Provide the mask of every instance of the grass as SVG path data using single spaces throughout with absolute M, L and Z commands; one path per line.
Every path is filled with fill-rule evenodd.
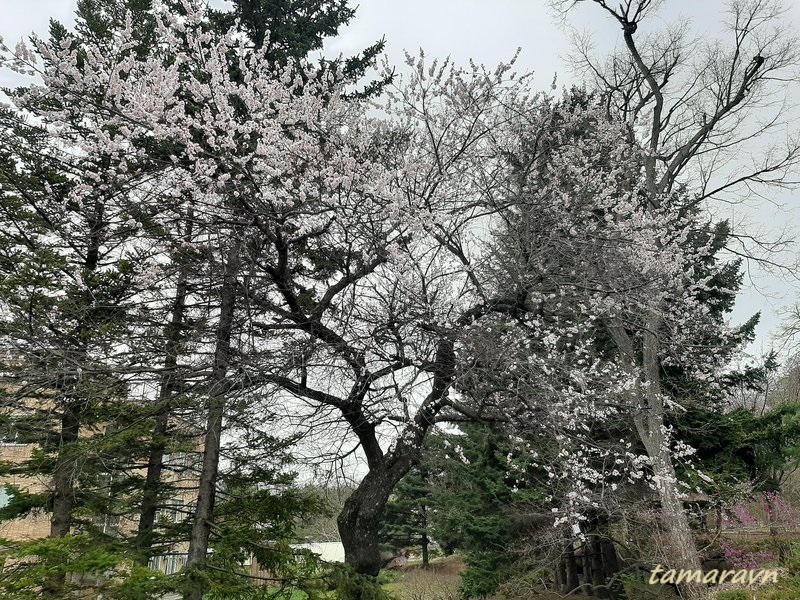
M 384 585 L 384 589 L 399 600 L 460 600 L 459 587 L 461 582 L 460 573 L 464 567 L 460 557 L 450 557 L 435 559 L 426 566 L 419 564 L 410 564 L 396 570 L 388 571 L 390 581 Z
M 386 582 L 383 586 L 385 590 L 398 600 L 461 600 L 459 589 L 461 582 L 460 574 L 465 568 L 461 557 L 455 556 L 434 559 L 426 568 L 418 563 L 410 563 L 404 567 L 389 571 L 383 571 L 381 575 Z M 530 600 L 564 600 L 564 596 L 554 593 L 542 592 L 532 596 Z M 579 596 L 583 600 L 596 600 L 592 597 Z

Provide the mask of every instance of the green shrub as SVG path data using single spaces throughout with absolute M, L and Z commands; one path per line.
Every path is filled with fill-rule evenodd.
M 334 564 L 326 578 L 329 586 L 338 600 L 392 600 L 392 596 L 378 583 L 378 578 L 356 573 L 349 565 Z
M 384 585 L 392 583 L 396 581 L 400 578 L 400 573 L 396 571 L 386 570 L 381 570 L 377 578 L 377 583 L 380 585 Z
M 784 563 L 791 573 L 800 573 L 800 541 L 790 541 L 788 545 Z
M 719 592 L 716 596 L 717 600 L 752 600 L 752 592 L 745 590 L 728 590 Z
M 759 592 L 759 600 L 797 600 L 800 596 L 800 587 L 795 589 L 779 589 L 769 590 L 765 592 Z M 750 600 L 749 595 L 747 600 Z

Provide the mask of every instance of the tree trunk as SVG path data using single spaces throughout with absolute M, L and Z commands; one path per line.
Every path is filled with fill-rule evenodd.
M 160 501 L 161 479 L 170 415 L 170 401 L 177 382 L 177 360 L 184 321 L 187 290 L 187 274 L 185 266 L 180 273 L 170 322 L 165 329 L 166 342 L 165 347 L 164 372 L 161 378 L 159 396 L 159 409 L 153 429 L 143 494 L 136 540 L 137 547 L 141 552 L 140 564 L 147 565 L 153 541 L 156 516 Z M 191 239 L 191 225 L 188 225 L 187 238 Z
M 599 598 L 608 598 L 609 595 L 605 587 L 606 580 L 605 579 L 601 552 L 600 541 L 596 535 L 594 536 L 587 536 L 587 548 L 590 553 L 590 565 L 591 569 L 592 593 Z
M 394 488 L 402 478 L 415 464 L 416 456 L 407 451 L 401 454 L 397 453 L 395 461 L 386 461 L 384 465 L 373 467 L 350 496 L 346 500 L 337 520 L 338 527 L 345 554 L 345 562 L 358 573 L 366 575 L 377 576 L 382 566 L 378 535 L 381 524 L 381 518 L 387 502 Z M 400 446 L 396 452 L 401 452 L 404 447 Z
M 422 519 L 423 532 L 421 538 L 422 562 L 423 567 L 427 567 L 429 564 L 429 545 L 430 541 L 427 534 L 428 528 L 427 507 L 423 504 L 420 508 Z M 423 473 L 423 480 L 427 485 L 427 476 Z
M 604 574 L 607 580 L 614 576 L 620 569 L 615 547 L 613 541 L 604 538 L 601 542 L 601 548 Z
M 777 492 L 769 492 L 764 495 L 765 499 L 769 529 L 770 541 L 772 548 L 776 548 L 778 552 L 778 559 L 782 564 L 787 558 L 787 550 L 786 545 L 780 538 L 778 524 L 779 526 L 779 519 L 777 513 L 778 508 L 774 502 Z
M 665 535 L 665 543 L 664 553 L 670 563 L 665 567 L 677 569 L 698 570 L 702 569 L 697 550 L 691 532 L 687 515 L 675 485 L 676 475 L 669 453 L 663 450 L 652 457 L 654 473 L 657 479 L 657 486 L 661 507 L 661 522 Z M 693 581 L 680 585 L 682 597 L 688 600 L 693 600 L 703 597 L 707 590 L 703 584 Z
M 49 538 L 64 537 L 70 533 L 74 503 L 73 477 L 75 468 L 75 445 L 79 438 L 81 411 L 79 401 L 66 402 L 61 418 L 61 428 L 59 449 L 52 481 L 53 495 L 50 533 Z M 43 595 L 54 597 L 63 597 L 64 574 L 54 573 L 48 577 L 43 587 Z
M 590 549 L 588 544 L 585 540 L 581 547 L 581 564 L 582 572 L 581 576 L 582 584 L 582 590 L 585 595 L 592 596 L 593 590 L 592 571 L 590 559 Z
M 50 537 L 62 537 L 69 534 L 71 525 L 74 502 L 74 497 L 72 477 L 75 463 L 74 444 L 78 441 L 80 425 L 80 406 L 76 403 L 67 403 L 62 414 L 61 421 L 60 447 L 52 482 L 53 490 L 53 508 L 51 518 Z
M 687 516 L 677 489 L 677 478 L 665 435 L 665 410 L 661 384 L 659 349 L 659 335 L 662 327 L 662 320 L 657 308 L 650 308 L 642 334 L 640 373 L 631 372 L 639 379 L 638 394 L 632 405 L 634 411 L 633 420 L 636 431 L 650 459 L 661 508 L 661 521 L 665 536 L 664 554 L 667 568 L 697 570 L 702 568 L 692 536 Z M 637 360 L 631 337 L 621 326 L 611 326 L 610 331 L 619 349 L 635 365 Z M 681 592 L 684 600 L 696 600 L 704 595 L 706 590 L 702 583 L 693 582 L 681 584 Z
M 663 399 L 660 380 L 659 333 L 661 326 L 661 319 L 655 310 L 649 316 L 646 329 L 643 334 L 643 362 L 646 390 L 647 412 L 645 428 L 642 417 L 637 418 L 637 429 L 651 461 L 661 506 L 662 525 L 666 535 L 666 544 L 665 553 L 671 568 L 694 570 L 702 570 L 697 550 L 691 532 L 687 515 L 677 488 L 677 478 L 669 448 L 664 437 L 665 419 Z M 703 584 L 693 581 L 680 585 L 682 596 L 687 600 L 695 600 L 705 595 L 706 589 Z
M 566 566 L 564 557 L 560 557 L 555 570 L 555 589 L 557 593 L 564 595 L 568 592 L 566 580 Z
M 384 456 L 375 434 L 375 426 L 365 418 L 361 405 L 349 405 L 342 412 L 361 442 L 370 470 L 345 503 L 336 521 L 345 553 L 345 562 L 360 574 L 376 576 L 382 566 L 381 562 L 378 535 L 385 506 L 395 486 L 419 461 L 423 442 L 428 429 L 433 425 L 442 398 L 446 397 L 453 378 L 455 361 L 452 339 L 442 338 L 438 343 L 431 391 L 423 402 L 413 421 L 399 438 L 394 449 Z
M 145 566 L 149 563 L 150 552 L 153 542 L 156 516 L 160 501 L 161 476 L 163 468 L 163 459 L 166 447 L 165 439 L 168 429 L 169 411 L 165 408 L 157 415 L 152 434 L 146 477 L 143 488 L 142 501 L 136 539 L 136 544 L 141 553 L 139 560 L 141 565 Z
M 65 396 L 63 410 L 61 415 L 59 448 L 52 480 L 53 493 L 50 538 L 66 536 L 70 533 L 75 502 L 74 480 L 77 462 L 75 446 L 79 439 L 84 407 L 86 400 L 76 388 L 80 387 L 80 375 L 77 379 L 72 381 L 73 390 L 68 393 L 66 378 L 60 378 L 57 386 Z M 95 272 L 99 263 L 104 223 L 104 203 L 100 200 L 95 200 L 93 211 L 87 218 L 89 229 L 87 240 L 86 257 L 83 264 L 82 280 L 85 285 L 90 275 Z M 95 303 L 92 293 L 87 289 L 82 298 L 84 314 L 74 336 L 77 343 L 75 361 L 79 365 L 87 361 L 87 347 L 95 332 L 90 315 Z M 55 573 L 49 576 L 43 586 L 43 595 L 61 597 L 65 578 L 64 574 Z
M 237 277 L 240 261 L 239 254 L 241 247 L 241 242 L 234 244 L 227 254 L 222 286 L 220 292 L 220 315 L 215 337 L 215 348 L 214 363 L 210 380 L 207 404 L 207 421 L 202 464 L 198 485 L 197 503 L 191 532 L 186 566 L 187 570 L 201 567 L 205 562 L 207 554 L 215 501 L 226 390 L 225 384 L 230 360 L 230 342 L 232 333 L 237 289 Z M 184 592 L 184 600 L 201 600 L 204 592 L 201 580 L 196 578 L 194 587 Z
M 579 582 L 577 572 L 577 564 L 575 558 L 573 541 L 569 543 L 565 550 L 566 590 L 565 594 L 569 594 L 578 588 Z

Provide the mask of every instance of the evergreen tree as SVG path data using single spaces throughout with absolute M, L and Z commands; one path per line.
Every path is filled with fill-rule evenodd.
M 112 427 L 128 394 L 127 382 L 114 374 L 128 358 L 124 340 L 129 340 L 133 329 L 131 315 L 134 298 L 141 288 L 143 253 L 133 248 L 121 253 L 119 249 L 129 245 L 135 231 L 126 220 L 126 185 L 105 172 L 112 160 L 109 155 L 81 156 L 51 144 L 45 126 L 29 124 L 7 109 L 2 109 L 3 135 L 0 145 L 0 175 L 3 209 L 2 243 L 8 254 L 2 264 L 0 296 L 4 314 L 1 334 L 5 348 L 3 404 L 4 422 L 23 441 L 37 446 L 26 466 L 27 475 L 51 479 L 51 493 L 39 495 L 39 507 L 51 513 L 50 538 L 69 538 L 75 529 L 90 531 L 96 527 L 97 515 L 89 507 L 105 504 L 110 516 L 116 512 L 108 503 L 115 495 L 111 483 L 129 454 L 105 443 L 102 431 Z M 45 595 L 60 596 L 70 564 L 62 556 L 42 584 Z M 101 172 L 107 177 L 105 185 L 88 193 L 89 182 Z M 88 125 L 75 114 L 74 124 L 77 129 Z M 54 27 L 55 44 L 60 30 Z
M 424 463 L 409 472 L 396 487 L 386 507 L 381 533 L 382 543 L 394 552 L 410 549 L 414 551 L 419 551 L 423 565 L 428 566 L 430 558 L 430 526 L 428 514 L 432 504 L 432 486 Z
M 446 554 L 458 553 L 464 557 L 467 568 L 462 575 L 461 593 L 467 598 L 491 596 L 500 585 L 519 573 L 519 547 L 527 534 L 526 521 L 520 515 L 543 510 L 549 493 L 543 471 L 535 465 L 524 445 L 515 442 L 500 430 L 475 424 L 460 426 L 458 432 L 437 432 L 428 438 L 425 456 L 417 472 L 412 472 L 398 486 L 387 510 L 383 530 L 384 539 L 397 547 L 406 548 L 420 547 L 422 540 L 436 542 Z

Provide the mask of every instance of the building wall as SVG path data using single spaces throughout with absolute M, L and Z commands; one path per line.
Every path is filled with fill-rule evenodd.
M 0 538 L 16 541 L 30 540 L 46 537 L 50 530 L 50 514 L 41 512 L 33 512 L 24 518 L 20 518 L 7 521 L 0 521 Z M 15 464 L 22 464 L 30 458 L 33 446 L 28 444 L 0 443 L 0 461 Z M 18 474 L 13 474 L 0 477 L 0 486 L 12 485 L 32 493 L 47 491 L 47 482 L 37 477 L 24 477 Z M 4 488 L 0 494 L 0 507 L 5 506 L 8 500 L 8 495 Z

